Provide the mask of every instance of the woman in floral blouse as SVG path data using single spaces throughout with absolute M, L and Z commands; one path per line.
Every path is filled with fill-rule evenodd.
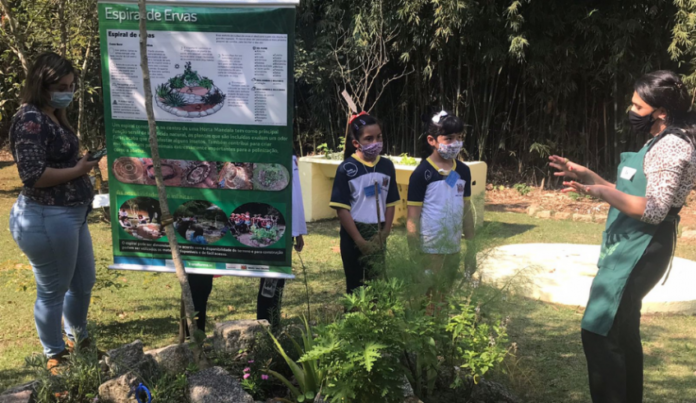
M 611 207 L 608 216 L 598 263 L 598 273 L 593 281 L 588 302 L 582 321 L 581 335 L 588 366 L 590 389 L 593 402 L 642 402 L 643 388 L 643 354 L 640 333 L 641 301 L 668 271 L 674 252 L 680 211 L 696 179 L 696 152 L 694 145 L 696 118 L 692 109 L 692 98 L 680 78 L 672 71 L 657 71 L 645 75 L 635 83 L 629 119 L 636 133 L 650 138 L 640 151 L 622 153 L 616 183 L 610 183 L 589 169 L 557 156 L 552 156 L 550 165 L 560 171 L 556 175 L 569 177 L 565 191 L 590 194 L 607 202 Z
M 29 71 L 21 97 L 23 104 L 13 118 L 10 133 L 10 147 L 24 186 L 10 214 L 10 229 L 13 237 L 32 265 L 37 287 L 37 298 L 35 304 L 35 321 L 44 352 L 49 357 L 48 366 L 52 370 L 63 362 L 78 340 L 83 346 L 89 343 L 87 331 L 87 314 L 93 286 L 95 282 L 95 265 L 91 238 L 87 223 L 87 218 L 93 197 L 93 188 L 87 174 L 99 161 L 88 161 L 88 155 L 80 157 L 79 141 L 66 117 L 66 109 L 72 100 L 75 87 L 75 71 L 70 61 L 51 52 L 39 55 Z M 68 339 L 67 349 L 61 329 L 62 316 Z

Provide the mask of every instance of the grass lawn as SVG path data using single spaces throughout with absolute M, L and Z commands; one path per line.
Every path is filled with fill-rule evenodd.
M 512 320 L 509 328 L 510 340 L 518 345 L 517 354 L 505 362 L 506 372 L 494 376 L 508 385 L 523 399 L 530 402 L 588 402 L 586 367 L 579 335 L 581 310 L 518 298 L 511 298 L 504 306 Z M 100 281 L 94 291 L 90 318 L 102 349 L 108 349 L 140 338 L 149 349 L 176 342 L 179 287 L 174 275 L 130 272 L 107 272 L 106 268 L 111 261 L 111 238 L 109 226 L 94 219 L 90 226 L 94 242 Z M 30 375 L 24 368 L 24 357 L 41 350 L 34 326 L 32 310 L 35 294 L 30 268 L 12 239 L 8 229 L 8 215 L 20 187 L 15 166 L 0 165 L 0 330 L 0 390 L 29 379 Z M 645 402 L 696 402 L 696 316 L 652 315 L 644 317 L 642 328 L 645 354 Z M 338 300 L 345 286 L 338 246 L 338 222 L 329 221 L 310 224 L 303 257 L 307 266 L 313 311 L 328 315 L 339 310 Z M 486 225 L 496 244 L 544 242 L 571 243 L 599 243 L 603 225 L 533 219 L 521 214 L 507 213 L 486 213 Z M 254 318 L 258 280 L 229 277 L 217 278 L 210 298 L 208 332 L 218 321 Z M 290 320 L 305 311 L 304 286 L 300 281 L 290 281 L 284 295 L 283 314 Z M 676 254 L 682 257 L 696 259 L 696 247 L 681 243 Z M 296 256 L 293 265 L 300 267 Z M 399 229 L 395 236 L 404 235 Z

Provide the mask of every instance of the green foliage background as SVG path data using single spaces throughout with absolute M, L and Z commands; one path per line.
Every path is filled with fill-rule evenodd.
M 373 75 L 375 85 L 368 93 L 366 105 L 370 106 L 379 97 L 382 84 L 404 72 L 413 72 L 388 83 L 372 111 L 383 122 L 388 153 L 418 155 L 420 150 L 421 116 L 430 110 L 446 107 L 470 124 L 464 146 L 470 160 L 486 160 L 498 180 L 514 183 L 523 180 L 538 182 L 548 174 L 544 168 L 546 153 L 560 153 L 603 173 L 613 173 L 621 152 L 638 147 L 645 140 L 630 131 L 625 116 L 636 77 L 655 69 L 673 69 L 683 75 L 691 89 L 696 85 L 696 0 L 582 1 L 494 0 L 302 0 L 297 14 L 295 142 L 305 155 L 325 142 L 330 149 L 337 150 L 345 130 L 347 108 L 339 94 L 345 83 L 340 66 L 358 70 L 369 57 L 369 48 L 380 35 L 385 41 L 385 65 Z M 18 108 L 17 94 L 25 76 L 17 52 L 22 47 L 29 59 L 44 50 L 64 51 L 84 73 L 77 99 L 84 99 L 84 112 L 74 103 L 70 112 L 73 123 L 82 120 L 81 132 L 90 148 L 103 144 L 104 135 L 96 8 L 96 0 L 5 0 L 16 23 L 13 30 L 4 8 L 0 41 L 0 144 L 6 142 L 9 118 Z

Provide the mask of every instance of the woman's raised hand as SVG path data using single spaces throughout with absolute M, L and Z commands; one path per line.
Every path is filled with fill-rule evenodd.
M 581 180 L 584 176 L 587 170 L 584 166 L 571 162 L 566 158 L 555 155 L 549 157 L 550 162 L 549 165 L 559 171 L 554 173 L 555 176 L 564 176 L 572 179 Z

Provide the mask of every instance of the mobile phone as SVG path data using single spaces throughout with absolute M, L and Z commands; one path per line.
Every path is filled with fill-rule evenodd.
M 94 152 L 90 152 L 90 154 L 88 158 L 88 161 L 95 161 L 99 160 L 107 154 L 107 150 L 108 149 L 104 148 L 102 149 Z

